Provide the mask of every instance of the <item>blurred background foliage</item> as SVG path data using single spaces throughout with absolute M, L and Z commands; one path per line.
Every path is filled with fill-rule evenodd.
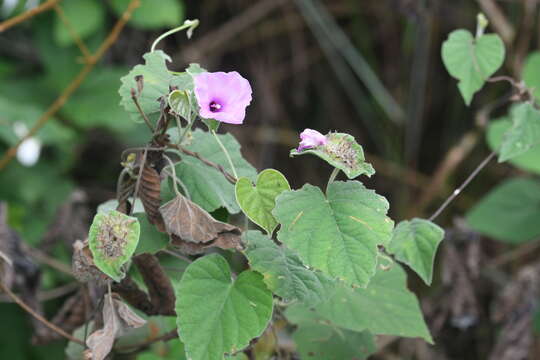
M 70 209 L 87 221 L 97 205 L 115 196 L 115 180 L 121 168 L 119 161 L 123 148 L 143 145 L 148 136 L 145 126 L 132 121 L 119 105 L 119 79 L 140 61 L 160 33 L 189 19 L 198 18 L 202 22 L 189 42 L 182 33 L 159 44 L 172 57 L 171 70 L 181 70 L 194 61 L 210 71 L 238 71 L 251 81 L 255 96 L 243 126 L 223 126 L 238 138 L 247 159 L 259 170 L 273 166 L 287 175 L 294 189 L 307 181 L 318 186 L 326 182 L 331 168 L 314 158 L 288 159 L 289 149 L 297 145 L 299 132 L 307 127 L 324 132 L 337 130 L 353 134 L 378 172 L 365 183 L 390 200 L 392 217 L 397 221 L 414 216 L 428 216 L 497 144 L 509 123 L 506 117 L 511 89 L 504 83 L 489 84 L 476 96 L 470 108 L 465 106 L 454 80 L 446 73 L 440 58 L 440 46 L 450 31 L 461 27 L 474 31 L 477 13 L 483 9 L 507 47 L 507 61 L 500 72 L 525 81 L 540 90 L 540 63 L 537 0 L 514 0 L 382 0 L 378 1 L 334 0 L 318 1 L 304 0 L 143 0 L 115 42 L 80 86 L 34 137 L 40 155 L 33 162 L 20 154 L 0 172 L 0 199 L 8 203 L 8 222 L 29 246 L 38 247 L 65 265 L 70 263 L 70 248 L 63 243 L 50 244 L 62 213 L 82 193 L 83 212 Z M 454 243 L 466 265 L 452 257 L 452 248 L 438 257 L 442 271 L 431 290 L 413 279 L 411 286 L 425 298 L 423 304 L 437 344 L 434 350 L 412 340 L 390 340 L 378 356 L 389 360 L 394 353 L 406 358 L 485 359 L 496 346 L 496 332 L 488 309 L 495 301 L 493 282 L 499 289 L 509 284 L 538 254 L 540 199 L 536 178 L 506 184 L 506 192 L 490 195 L 467 216 L 486 237 L 462 228 L 464 214 L 506 178 L 540 173 L 539 147 L 509 164 L 491 164 L 438 220 L 457 239 Z M 130 0 L 64 0 L 45 12 L 0 33 L 0 155 L 17 143 L 75 78 L 129 4 Z M 62 359 L 64 344 L 29 347 L 32 330 L 21 309 L 11 303 L 0 304 L 0 359 Z M 46 1 L 30 0 L 0 0 L 0 20 L 10 19 Z M 71 281 L 48 264 L 42 267 L 41 290 L 47 292 Z M 509 200 L 513 210 L 526 203 L 526 223 L 514 213 L 516 230 L 496 230 L 493 225 L 507 220 Z M 453 301 L 444 310 L 453 323 L 448 327 L 436 300 L 442 296 Z M 45 312 L 52 315 L 61 303 L 61 297 L 45 302 Z M 455 325 L 471 316 L 472 326 Z M 531 334 L 525 347 L 538 347 Z M 444 279 L 459 273 L 453 286 Z M 503 19 L 489 9 L 494 3 Z M 531 325 L 533 310 L 526 312 Z M 490 286 L 483 283 L 486 270 Z M 514 247 L 523 242 L 527 248 Z

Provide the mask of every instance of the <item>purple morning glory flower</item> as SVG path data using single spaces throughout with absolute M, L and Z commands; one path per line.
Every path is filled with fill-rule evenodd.
M 309 129 L 305 129 L 300 135 L 301 140 L 298 147 L 297 151 L 302 151 L 302 150 L 319 146 L 326 145 L 327 141 L 326 136 L 322 134 L 315 130 Z
M 200 107 L 199 114 L 202 118 L 207 118 L 214 119 L 221 122 L 233 124 L 242 124 L 245 117 L 245 111 L 252 99 L 252 90 L 249 81 L 244 78 L 237 72 L 205 72 L 194 77 L 195 87 L 194 89 L 197 100 Z

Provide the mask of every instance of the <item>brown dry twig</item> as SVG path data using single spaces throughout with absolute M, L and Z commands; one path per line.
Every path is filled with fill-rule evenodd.
M 233 185 L 237 183 L 237 178 L 228 172 L 219 164 L 217 164 L 206 159 L 196 152 L 193 152 L 187 149 L 180 145 L 176 144 L 169 144 L 168 147 L 171 148 L 176 149 L 185 154 L 189 156 L 194 157 L 198 159 L 205 164 L 216 169 L 221 172 L 228 181 Z
M 72 25 L 72 24 L 65 14 L 63 10 L 60 5 L 56 4 L 54 6 L 55 13 L 56 12 L 72 38 L 80 50 L 83 56 L 85 63 L 89 62 L 92 56 L 90 52 L 77 32 Z
M 55 101 L 51 104 L 47 110 L 38 120 L 25 136 L 20 139 L 18 143 L 8 149 L 0 160 L 0 171 L 13 159 L 16 154 L 19 147 L 23 142 L 37 133 L 46 123 L 65 103 L 70 97 L 79 87 L 98 61 L 116 40 L 119 34 L 131 16 L 132 12 L 140 5 L 140 0 L 132 0 L 109 34 L 94 55 L 90 56 L 85 66 L 65 89 Z
M 32 316 L 53 331 L 59 334 L 65 338 L 78 344 L 85 346 L 84 342 L 74 337 L 50 322 L 36 312 L 24 302 L 6 286 L 0 281 L 0 289 L 4 292 L 16 303 Z
M 6 20 L 0 24 L 0 32 L 3 32 L 11 27 L 16 25 L 29 19 L 36 15 L 48 10 L 54 6 L 62 0 L 50 0 L 46 2 L 19 15 L 12 18 Z

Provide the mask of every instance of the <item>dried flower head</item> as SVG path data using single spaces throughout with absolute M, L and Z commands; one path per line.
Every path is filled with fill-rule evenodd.
M 221 122 L 233 124 L 242 124 L 245 117 L 246 108 L 250 103 L 252 99 L 252 90 L 249 81 L 244 78 L 237 72 L 213 72 L 205 72 L 194 77 L 195 86 L 194 90 L 200 108 L 199 115 L 203 118 L 214 119 Z
M 298 147 L 297 151 L 301 151 L 305 149 L 326 145 L 327 144 L 327 140 L 326 136 L 322 134 L 315 130 L 309 129 L 305 129 L 300 135 L 301 140 Z

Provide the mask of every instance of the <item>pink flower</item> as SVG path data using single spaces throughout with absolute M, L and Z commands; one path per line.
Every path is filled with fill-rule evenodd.
M 326 145 L 327 141 L 327 137 L 315 130 L 309 129 L 305 129 L 300 135 L 301 140 L 298 147 L 297 151 L 302 151 L 305 149 L 311 148 L 323 145 Z
M 194 77 L 195 86 L 194 90 L 200 108 L 199 115 L 203 118 L 207 118 L 214 119 L 221 122 L 233 124 L 242 124 L 245 117 L 246 108 L 250 103 L 252 99 L 252 90 L 249 81 L 244 78 L 237 72 L 205 72 Z

